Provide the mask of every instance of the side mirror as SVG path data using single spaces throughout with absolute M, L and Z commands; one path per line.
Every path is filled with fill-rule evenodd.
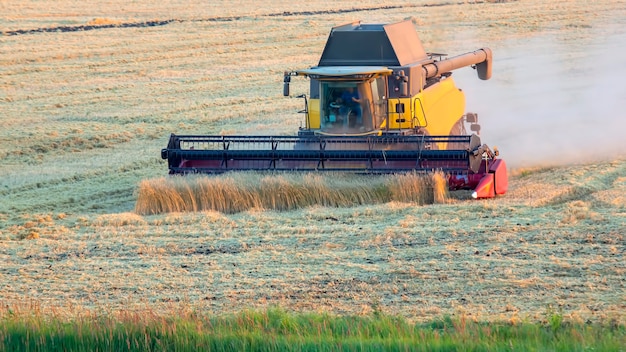
M 291 78 L 288 72 L 285 72 L 284 75 L 283 96 L 289 96 L 290 94 L 290 87 L 289 89 L 290 78 Z
M 289 97 L 290 93 L 289 82 L 285 82 L 283 88 L 283 95 L 287 97 L 288 95 Z

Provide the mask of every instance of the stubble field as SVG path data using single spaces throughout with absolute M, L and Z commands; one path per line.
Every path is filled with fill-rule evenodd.
M 624 153 L 626 50 L 626 2 L 622 1 L 463 1 L 453 2 L 419 1 L 304 2 L 274 1 L 253 8 L 248 2 L 138 2 L 104 1 L 92 6 L 68 0 L 49 5 L 38 1 L 5 1 L 0 4 L 0 234 L 0 296 L 4 308 L 37 309 L 71 315 L 86 311 L 146 310 L 160 313 L 181 309 L 220 313 L 275 306 L 297 311 L 322 311 L 343 314 L 366 314 L 375 309 L 417 320 L 460 314 L 480 320 L 540 320 L 555 310 L 576 321 L 626 321 L 626 161 Z M 476 202 L 459 195 L 444 204 L 422 206 L 399 202 L 336 208 L 315 206 L 288 212 L 254 209 L 233 214 L 211 212 L 140 215 L 134 212 L 137 187 L 142 180 L 164 176 L 168 170 L 159 155 L 170 133 L 243 134 L 292 134 L 301 125 L 301 100 L 282 97 L 282 71 L 315 66 L 331 26 L 358 20 L 378 23 L 399 21 L 412 18 L 427 50 L 455 55 L 488 45 L 494 52 L 494 75 L 491 81 L 480 82 L 470 68 L 453 74 L 468 98 L 468 110 L 480 113 L 483 142 L 498 146 L 512 173 L 510 193 L 497 199 Z M 292 92 L 306 92 L 308 82 L 293 83 Z

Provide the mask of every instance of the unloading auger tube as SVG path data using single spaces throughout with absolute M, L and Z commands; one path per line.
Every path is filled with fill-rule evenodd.
M 481 80 L 490 80 L 492 73 L 491 63 L 492 61 L 492 51 L 488 48 L 482 48 L 472 52 L 460 55 L 450 58 L 422 65 L 425 74 L 425 78 L 431 78 L 463 67 L 472 66 L 477 70 L 478 76 Z

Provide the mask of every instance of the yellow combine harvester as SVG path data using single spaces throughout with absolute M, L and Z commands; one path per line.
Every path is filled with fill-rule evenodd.
M 217 173 L 248 170 L 279 171 L 335 171 L 361 173 L 387 173 L 444 171 L 448 176 L 450 190 L 463 189 L 473 190 L 473 198 L 487 198 L 506 193 L 508 181 L 505 161 L 497 158 L 498 152 L 481 143 L 477 134 L 465 132 L 468 123 L 471 131 L 479 133 L 477 114 L 465 113 L 465 94 L 456 86 L 451 74 L 453 70 L 469 66 L 476 69 L 480 79 L 487 80 L 491 75 L 492 50 L 485 48 L 451 58 L 443 54 L 426 53 L 410 20 L 392 24 L 364 24 L 357 22 L 332 28 L 318 66 L 284 73 L 284 95 L 288 96 L 291 77 L 303 76 L 310 79 L 310 95 L 301 95 L 305 102 L 305 126 L 299 130 L 297 136 L 197 136 L 171 135 L 167 148 L 162 150 L 162 158 L 168 160 L 170 173 Z

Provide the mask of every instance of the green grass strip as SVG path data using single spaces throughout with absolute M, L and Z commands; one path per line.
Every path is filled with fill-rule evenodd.
M 579 324 L 564 322 L 560 315 L 555 315 L 545 323 L 525 323 L 513 324 L 501 322 L 479 323 L 460 318 L 447 317 L 429 323 L 411 324 L 403 318 L 378 314 L 360 317 L 319 314 L 291 314 L 278 309 L 271 309 L 266 311 L 245 311 L 238 314 L 217 317 L 194 315 L 184 317 L 131 314 L 114 317 L 107 316 L 65 319 L 35 315 L 5 315 L 0 318 L 0 350 L 13 351 L 286 351 L 457 351 L 544 351 L 621 351 L 626 345 L 626 327 L 615 324 Z

